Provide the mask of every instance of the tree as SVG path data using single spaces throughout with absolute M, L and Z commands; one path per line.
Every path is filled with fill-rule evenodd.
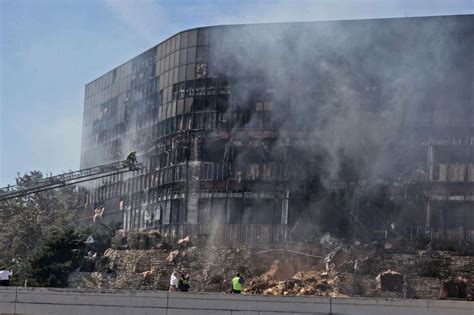
M 60 229 L 62 228 L 52 228 L 43 243 L 34 250 L 27 260 L 23 263 L 22 272 L 17 277 L 16 282 L 22 284 L 26 280 L 29 286 L 56 287 L 66 287 L 69 273 L 80 265 L 85 253 L 85 249 L 84 238 L 72 228 Z
M 73 224 L 78 195 L 77 187 L 72 185 L 52 190 L 34 194 L 1 202 L 0 203 L 0 263 L 9 264 L 13 258 L 25 259 L 40 243 L 48 229 L 53 226 L 64 227 Z M 30 173 L 16 178 L 17 185 L 21 187 L 27 187 L 39 179 L 43 178 L 43 174 L 38 171 L 31 171 Z
M 110 246 L 111 240 L 120 224 L 108 224 L 102 223 L 88 227 L 82 230 L 75 229 L 74 222 L 79 195 L 78 188 L 72 185 L 5 201 L 0 203 L 0 264 L 9 265 L 13 258 L 22 262 L 15 266 L 17 272 L 12 282 L 22 286 L 26 280 L 29 286 L 63 287 L 67 285 L 68 274 L 81 265 L 84 260 L 85 252 L 89 250 L 100 253 Z M 33 171 L 16 179 L 18 187 L 28 187 L 43 178 L 43 174 L 37 171 Z M 86 246 L 84 242 L 89 235 L 93 237 L 94 243 Z

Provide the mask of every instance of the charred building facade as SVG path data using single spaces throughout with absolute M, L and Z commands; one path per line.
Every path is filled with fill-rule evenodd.
M 134 149 L 146 170 L 94 182 L 88 186 L 82 205 L 87 218 L 103 207 L 102 219 L 122 222 L 125 230 L 135 230 L 173 224 L 241 224 L 286 225 L 296 234 L 318 231 L 369 236 L 388 230 L 400 231 L 412 226 L 442 229 L 446 233 L 455 228 L 469 234 L 474 228 L 474 109 L 473 94 L 474 16 L 460 16 L 205 27 L 184 31 L 175 35 L 86 85 L 81 168 L 122 160 Z

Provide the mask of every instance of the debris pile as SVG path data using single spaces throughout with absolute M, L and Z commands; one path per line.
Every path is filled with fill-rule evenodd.
M 123 234 L 118 237 L 116 249 L 107 249 L 92 272 L 81 272 L 71 277 L 71 286 L 78 288 L 145 289 L 156 290 L 167 290 L 169 283 L 169 277 L 173 271 L 190 274 L 190 291 L 231 292 L 231 277 L 238 271 L 245 279 L 242 292 L 247 294 L 344 297 L 349 296 L 361 296 L 391 298 L 456 299 L 472 299 L 474 256 L 460 255 L 453 252 L 429 250 L 408 250 L 395 242 L 388 243 L 352 244 L 342 243 L 328 235 L 323 238 L 321 244 L 314 245 L 304 244 L 296 244 L 281 246 L 254 247 L 244 246 L 198 246 L 199 242 L 191 235 L 167 244 L 158 232 L 135 236 L 127 235 L 125 244 Z M 149 245 L 148 249 L 132 249 L 139 248 L 145 244 Z
M 339 296 L 337 297 L 347 296 L 339 292 L 338 286 L 340 281 L 337 275 L 332 272 L 325 272 L 310 271 L 306 272 L 297 272 L 294 276 L 287 280 L 281 281 L 272 280 L 264 281 L 265 277 L 257 277 L 257 279 L 251 281 L 249 287 L 243 291 L 245 292 L 255 294 L 283 296 L 289 295 L 302 296 L 308 295 L 317 296 Z

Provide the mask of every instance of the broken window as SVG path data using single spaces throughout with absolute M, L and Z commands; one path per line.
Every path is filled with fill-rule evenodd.
M 166 102 L 170 102 L 172 98 L 172 88 L 170 85 L 167 89 L 167 95 Z
M 196 66 L 196 79 L 201 79 L 206 77 L 207 75 L 207 64 L 203 63 L 197 63 Z
M 193 129 L 204 129 L 204 114 L 194 114 L 193 121 Z
M 171 224 L 178 223 L 179 221 L 179 200 L 173 200 L 169 203 L 171 203 L 170 209 L 171 213 L 170 218 L 170 222 Z
M 193 98 L 186 98 L 185 100 L 184 109 L 184 113 L 190 113 L 191 111 L 192 106 L 193 102 Z
M 448 167 L 448 165 L 446 164 L 439 164 L 439 181 L 447 181 Z
M 211 199 L 207 198 L 200 198 L 198 201 L 198 222 L 202 224 L 204 224 L 209 223 L 210 219 L 210 217 Z
M 470 182 L 474 182 L 474 163 L 470 163 L 468 169 L 468 179 Z
M 177 98 L 180 99 L 184 99 L 186 95 L 185 83 L 183 82 L 181 82 L 177 84 Z M 185 67 L 180 67 L 180 72 L 181 70 L 185 71 Z M 184 72 L 183 74 L 183 80 L 184 78 Z
M 179 99 L 177 102 L 177 115 L 182 115 L 184 111 L 184 101 L 183 99 Z
M 448 171 L 449 177 L 449 181 L 454 182 L 460 182 L 464 181 L 465 177 L 465 164 L 461 164 L 458 163 L 454 164 L 450 164 L 449 167 Z

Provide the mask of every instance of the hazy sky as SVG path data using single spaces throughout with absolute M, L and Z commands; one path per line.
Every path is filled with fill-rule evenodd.
M 104 0 L 49 0 L 0 0 L 0 46 L 0 186 L 13 183 L 17 172 L 23 173 L 32 170 L 56 173 L 77 169 L 79 164 L 84 88 L 85 84 L 179 31 L 200 26 L 226 24 L 290 21 L 301 21 L 437 15 L 474 14 L 474 0 L 324 0 L 289 0 L 285 1 L 255 0 L 171 0 L 167 1 L 151 0 L 126 1 Z

